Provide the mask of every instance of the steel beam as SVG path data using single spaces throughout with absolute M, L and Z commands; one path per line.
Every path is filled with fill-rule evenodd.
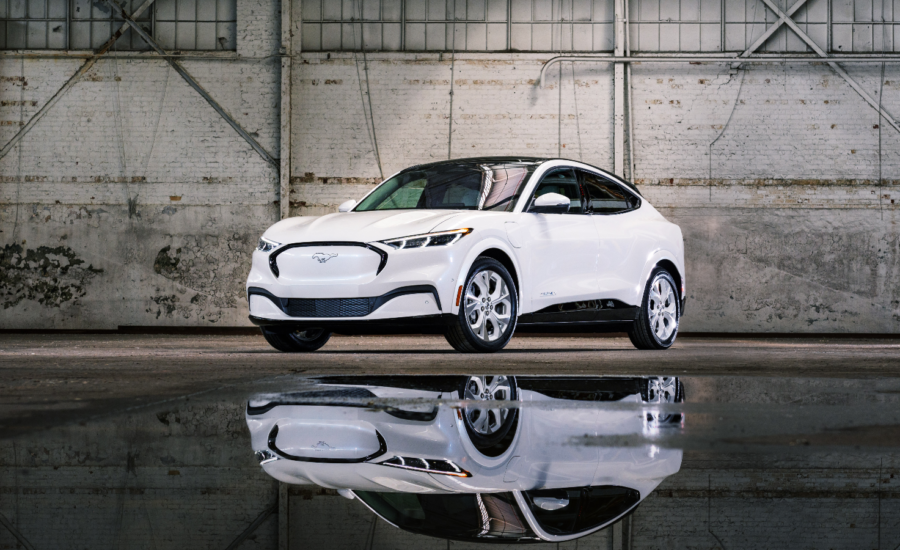
M 114 43 L 122 36 L 129 26 L 127 22 L 119 28 L 101 48 L 97 50 L 55 94 L 47 101 L 0 151 L 0 159 L 6 156 L 15 146 L 34 126 L 82 77 L 87 71 L 91 69 L 99 58 L 108 52 Z M 133 12 L 132 17 L 136 17 L 142 14 L 155 0 L 146 0 Z
M 0 512 L 0 525 L 3 525 L 19 542 L 27 550 L 35 550 L 35 548 L 13 524 Z
M 836 62 L 828 62 L 833 70 L 846 80 L 849 85 L 893 127 L 900 133 L 900 124 L 875 100 Z M 761 0 L 784 21 L 805 43 L 822 58 L 828 58 L 827 53 L 817 44 L 790 18 L 777 6 L 770 0 Z
M 280 119 L 280 155 L 279 194 L 279 219 L 283 220 L 290 216 L 291 149 L 292 89 L 292 62 L 293 58 L 292 35 L 292 0 L 282 0 L 281 5 L 281 96 Z
M 614 66 L 614 173 L 620 177 L 625 178 L 624 162 L 625 153 L 625 63 L 617 62 Z M 623 57 L 626 36 L 625 21 L 625 0 L 615 0 L 615 46 L 614 55 Z
M 277 502 L 260 513 L 259 516 L 225 549 L 227 550 L 236 550 L 241 544 L 245 540 L 270 516 L 277 512 L 278 508 L 278 504 Z
M 279 162 L 270 155 L 224 108 L 216 102 L 202 86 L 174 59 L 168 57 L 164 58 L 176 72 L 193 88 L 197 91 L 218 114 L 267 162 L 277 168 L 281 167 Z M 161 56 L 166 56 L 167 54 L 156 41 L 127 14 L 115 0 L 105 0 L 118 15 L 127 22 L 137 34 Z
M 750 55 L 760 47 L 782 26 L 780 25 L 787 23 L 791 16 L 805 4 L 808 0 L 798 0 L 795 4 L 790 7 L 784 15 L 779 17 L 779 20 L 766 30 L 764 34 L 751 45 L 748 49 L 741 53 L 739 57 L 746 57 Z

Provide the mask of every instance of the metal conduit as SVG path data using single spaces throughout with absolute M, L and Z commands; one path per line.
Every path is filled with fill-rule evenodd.
M 652 63 L 746 63 L 775 63 L 798 62 L 826 64 L 831 63 L 900 63 L 900 56 L 864 56 L 860 55 L 846 56 L 830 56 L 826 57 L 802 55 L 758 56 L 747 57 L 729 56 L 688 56 L 682 55 L 662 56 L 658 55 L 650 56 L 624 56 L 602 55 L 584 55 L 582 56 L 559 56 L 551 58 L 543 64 L 540 77 L 540 86 L 544 88 L 546 71 L 554 64 L 566 62 L 572 62 L 633 63 L 637 62 Z

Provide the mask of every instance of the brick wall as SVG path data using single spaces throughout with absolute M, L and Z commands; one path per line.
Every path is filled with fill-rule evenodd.
M 896 332 L 900 327 L 900 239 L 896 228 L 900 203 L 900 134 L 886 123 L 882 128 L 879 178 L 879 115 L 825 64 L 754 64 L 732 74 L 725 64 L 655 64 L 634 65 L 635 180 L 651 203 L 682 227 L 686 238 L 688 305 L 683 331 L 794 332 Z M 454 60 L 452 157 L 515 154 L 575 158 L 608 169 L 612 166 L 612 76 L 610 66 L 583 64 L 550 69 L 545 88 L 537 86 L 541 65 L 549 56 L 536 54 L 460 54 Z M 316 214 L 334 210 L 341 201 L 359 196 L 380 178 L 368 113 L 364 60 L 351 54 L 304 54 L 295 74 L 293 212 Z M 448 158 L 451 58 L 434 54 L 369 54 L 366 58 L 375 132 L 385 176 L 408 165 Z M 887 66 L 882 103 L 889 112 L 900 113 L 900 69 Z M 847 70 L 877 97 L 881 66 L 856 64 Z

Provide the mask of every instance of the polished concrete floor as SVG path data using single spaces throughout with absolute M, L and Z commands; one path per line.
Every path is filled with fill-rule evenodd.
M 792 339 L 683 337 L 671 350 L 657 352 L 637 351 L 626 338 L 587 336 L 517 336 L 503 352 L 491 355 L 467 355 L 454 352 L 441 336 L 378 337 L 335 337 L 321 350 L 311 354 L 284 354 L 271 349 L 261 336 L 0 334 L 0 438 L 63 422 L 84 421 L 112 412 L 234 388 L 244 392 L 249 384 L 285 375 L 348 374 L 412 374 L 490 372 L 514 374 L 644 374 L 690 376 L 723 375 L 737 376 L 867 378 L 892 377 L 900 375 L 900 339 L 854 340 L 844 338 Z

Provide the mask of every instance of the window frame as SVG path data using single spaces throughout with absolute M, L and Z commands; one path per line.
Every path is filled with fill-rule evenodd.
M 581 201 L 581 212 L 566 212 L 565 215 L 582 215 L 587 214 L 586 209 L 585 192 L 578 173 L 579 168 L 569 165 L 550 167 L 541 176 L 535 185 L 525 206 L 521 212 L 528 213 L 537 197 L 536 194 L 546 178 L 561 171 L 568 170 L 572 172 L 575 177 Z
M 642 198 L 624 185 L 605 175 L 581 168 L 575 168 L 579 184 L 582 189 L 584 204 L 584 212 L 591 215 L 606 216 L 620 215 L 635 211 L 641 208 L 642 204 Z M 605 182 L 607 182 L 632 197 L 634 201 L 634 205 L 627 209 L 616 212 L 594 212 L 585 180 L 585 175 L 592 175 Z

